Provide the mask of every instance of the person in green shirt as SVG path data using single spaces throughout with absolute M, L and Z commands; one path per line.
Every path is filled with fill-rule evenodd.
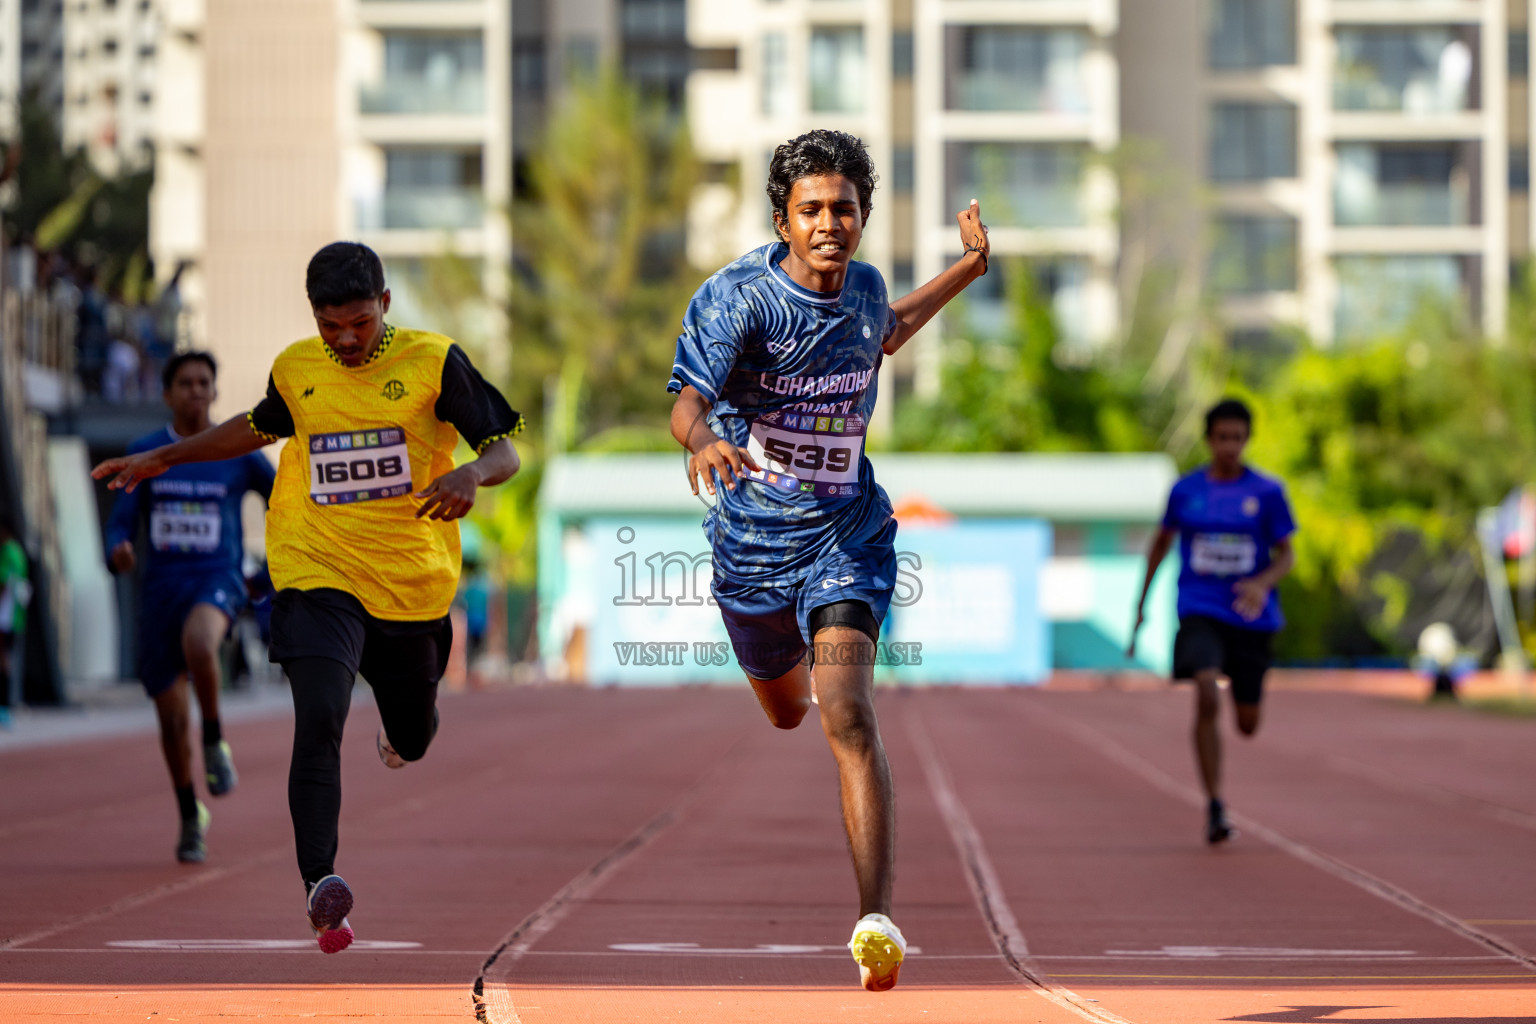
M 9 724 L 11 714 L 13 649 L 25 640 L 26 609 L 31 592 L 27 560 L 24 550 L 15 535 L 10 519 L 0 512 L 0 725 Z

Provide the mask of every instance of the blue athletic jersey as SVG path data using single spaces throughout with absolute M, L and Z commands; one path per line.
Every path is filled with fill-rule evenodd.
M 762 586 L 804 579 L 823 547 L 875 535 L 889 514 L 889 502 L 876 484 L 864 450 L 864 435 L 874 407 L 883 345 L 896 326 L 882 277 L 871 264 L 852 262 L 840 292 L 820 293 L 796 285 L 778 265 L 789 252 L 786 243 L 776 242 L 752 251 L 713 275 L 698 290 L 686 312 L 668 390 L 675 393 L 690 384 L 712 404 L 707 424 L 723 439 L 751 451 L 762 469 L 732 492 L 719 485 L 712 544 L 717 575 Z
M 1294 533 L 1295 525 L 1282 483 L 1248 468 L 1238 480 L 1217 482 L 1210 479 L 1205 466 L 1180 479 L 1172 489 L 1162 526 L 1179 533 L 1182 567 L 1179 582 L 1178 611 L 1180 618 L 1191 615 L 1207 616 L 1241 627 L 1273 633 L 1284 625 L 1277 596 L 1272 590 L 1264 612 L 1257 620 L 1246 620 L 1233 609 L 1235 581 L 1264 572 L 1271 563 L 1272 546 Z
M 269 499 L 276 471 L 266 457 L 254 452 L 237 459 L 175 466 L 160 476 L 141 482 L 134 491 L 119 491 L 107 528 L 107 556 L 122 541 L 136 538 L 141 521 L 147 525 L 147 545 L 144 572 L 147 583 L 157 577 L 209 572 L 240 573 L 243 556 L 241 500 L 248 490 Z M 133 442 L 128 449 L 130 454 L 146 451 L 179 440 L 168 427 Z

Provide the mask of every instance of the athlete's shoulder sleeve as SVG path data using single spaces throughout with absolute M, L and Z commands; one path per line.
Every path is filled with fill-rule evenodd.
M 1170 491 L 1162 521 L 1162 528 L 1172 531 L 1177 531 L 1181 529 L 1180 512 L 1182 505 L 1182 492 L 1184 488 L 1184 480 L 1179 480 Z
M 672 373 L 667 388 L 670 393 L 680 393 L 685 385 L 691 385 L 711 403 L 717 401 L 728 376 L 752 331 L 753 311 L 738 282 L 722 272 L 713 276 L 700 287 L 688 307 L 683 320 L 683 331 L 678 339 Z
M 478 453 L 494 441 L 513 436 L 523 430 L 524 418 L 511 407 L 503 395 L 485 380 L 458 344 L 451 344 L 444 360 L 439 396 L 433 410 L 439 420 L 452 424 L 469 445 Z
M 872 264 L 857 264 L 868 277 L 866 288 L 871 298 L 872 306 L 870 313 L 875 320 L 880 323 L 880 339 L 882 344 L 890 338 L 897 326 L 897 318 L 891 307 L 891 301 L 887 285 L 879 269 Z
M 273 376 L 269 374 L 269 381 L 266 395 L 247 415 L 248 422 L 252 430 L 265 439 L 270 441 L 293 436 L 296 430 L 291 412 L 275 383 Z
M 1266 496 L 1264 513 L 1267 532 L 1271 543 L 1276 543 L 1289 537 L 1296 531 L 1296 525 L 1290 505 L 1282 485 L 1276 481 Z

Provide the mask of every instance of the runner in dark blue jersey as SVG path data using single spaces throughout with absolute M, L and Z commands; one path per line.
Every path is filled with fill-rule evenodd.
M 881 992 L 895 986 L 906 944 L 890 917 L 894 848 L 894 793 L 872 701 L 875 646 L 896 579 L 893 511 L 863 452 L 880 365 L 986 268 L 989 246 L 976 201 L 957 215 L 965 256 L 922 288 L 891 304 L 879 271 L 853 259 L 871 210 L 876 174 L 862 142 L 844 132 L 809 132 L 777 148 L 768 171 L 768 194 L 780 240 L 749 253 L 711 277 L 697 292 L 685 316 L 669 390 L 678 394 L 671 418 L 672 434 L 689 452 L 689 485 L 719 497 L 703 524 L 713 550 L 713 590 L 738 659 L 771 723 L 786 730 L 799 724 L 815 699 L 839 771 L 844 819 L 859 890 L 861 916 L 850 944 L 865 988 Z
M 1153 539 L 1128 655 L 1133 657 L 1151 579 L 1177 538 L 1181 557 L 1178 604 L 1180 627 L 1175 641 L 1174 679 L 1193 681 L 1196 687 L 1195 751 L 1208 801 L 1206 837 L 1212 845 L 1230 839 L 1234 832 L 1227 818 L 1221 790 L 1221 748 L 1218 727 L 1220 677 L 1229 679 L 1238 730 L 1251 737 L 1259 727 L 1264 677 L 1270 666 L 1273 635 L 1284 625 L 1275 588 L 1295 563 L 1290 539 L 1296 527 L 1281 483 L 1249 468 L 1242 457 L 1251 433 L 1252 414 L 1242 402 L 1228 399 L 1215 405 L 1206 416 L 1206 438 L 1212 461 L 1179 480 L 1172 489 L 1162 526 Z
M 137 565 L 136 540 L 143 530 L 146 544 L 138 630 L 139 678 L 157 708 L 163 752 L 175 789 L 181 821 L 177 858 L 196 864 L 206 859 L 206 830 L 211 816 L 194 794 L 189 726 L 188 677 L 201 709 L 205 777 L 210 795 L 223 796 L 236 786 L 237 776 L 219 718 L 219 695 L 223 680 L 218 649 L 245 601 L 241 502 L 248 490 L 269 498 L 275 474 L 272 464 L 257 452 L 233 460 L 177 466 L 132 491 L 120 491 L 107 528 L 108 563 L 115 573 L 131 571 Z M 164 398 L 173 415 L 171 425 L 130 444 L 129 454 L 150 450 L 210 429 L 209 407 L 216 396 L 214 358 L 203 352 L 187 352 L 172 358 L 163 373 Z

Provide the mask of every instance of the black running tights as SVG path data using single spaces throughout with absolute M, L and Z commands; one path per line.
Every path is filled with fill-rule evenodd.
M 295 709 L 295 728 L 288 792 L 298 860 L 303 879 L 311 884 L 334 872 L 341 801 L 340 746 L 355 676 L 345 664 L 327 657 L 287 658 L 283 664 L 291 685 Z M 388 678 L 380 671 L 378 679 L 369 679 L 389 743 L 405 761 L 422 758 L 436 731 L 435 701 L 438 683 L 421 679 Z

